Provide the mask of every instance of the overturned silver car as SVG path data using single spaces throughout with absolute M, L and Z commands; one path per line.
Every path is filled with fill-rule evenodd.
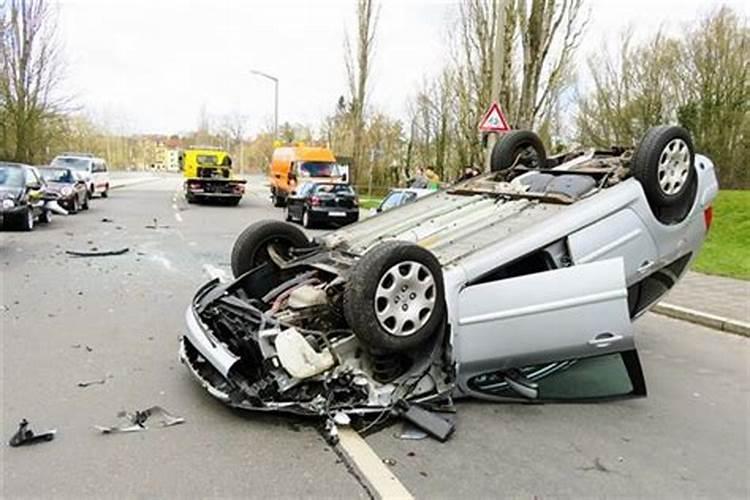
M 233 407 L 327 417 L 343 414 L 358 421 L 449 407 L 456 398 L 473 397 L 495 401 L 578 401 L 646 395 L 646 388 L 634 342 L 632 322 L 674 286 L 699 250 L 711 221 L 711 203 L 719 189 L 711 160 L 695 153 L 690 136 L 683 128 L 667 126 L 650 129 L 636 149 L 583 150 L 548 158 L 538 137 L 528 130 L 507 133 L 492 151 L 492 172 L 310 241 L 298 227 L 278 221 L 258 221 L 239 235 L 232 253 L 233 282 L 210 281 L 199 290 L 186 313 L 187 329 L 181 343 L 181 359 L 209 393 Z

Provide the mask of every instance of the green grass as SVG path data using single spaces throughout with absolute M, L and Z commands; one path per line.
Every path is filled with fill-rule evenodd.
M 383 198 L 381 197 L 374 197 L 360 196 L 359 199 L 360 208 L 364 209 L 368 209 L 375 208 L 380 204 Z
M 737 191 L 728 190 L 720 192 L 714 203 L 713 222 L 706 241 L 693 267 L 700 272 L 747 280 L 750 280 L 750 190 Z

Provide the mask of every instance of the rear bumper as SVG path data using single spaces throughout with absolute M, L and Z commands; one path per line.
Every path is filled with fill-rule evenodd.
M 313 207 L 308 210 L 308 216 L 311 221 L 322 222 L 320 221 L 333 222 L 348 222 L 346 223 L 356 222 L 359 218 L 359 208 L 322 207 Z

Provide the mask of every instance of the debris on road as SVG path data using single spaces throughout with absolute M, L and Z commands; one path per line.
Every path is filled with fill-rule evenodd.
M 115 220 L 105 217 L 101 219 L 101 222 L 106 223 L 113 223 L 114 221 Z
M 81 381 L 77 383 L 77 386 L 83 388 L 88 387 L 92 385 L 101 385 L 105 384 L 108 377 L 104 377 L 100 379 L 96 379 L 85 381 Z
M 18 446 L 34 444 L 53 440 L 57 431 L 54 429 L 49 430 L 36 434 L 29 428 L 29 423 L 25 418 L 20 421 L 18 430 L 16 432 L 10 439 L 9 444 L 12 447 L 18 447 Z
M 382 460 L 384 464 L 391 466 L 395 466 L 397 463 L 398 462 L 394 459 L 390 458 L 385 458 Z
M 144 226 L 147 229 L 153 229 L 155 230 L 161 228 L 165 229 L 171 227 L 168 225 L 160 225 L 158 224 L 158 220 L 159 219 L 155 218 L 153 220 L 153 224 L 151 224 Z
M 122 411 L 118 412 L 117 417 L 124 421 L 119 424 L 111 426 L 100 426 L 93 426 L 103 434 L 120 433 L 134 432 L 148 429 L 145 424 L 152 416 L 158 419 L 159 427 L 167 427 L 184 423 L 186 419 L 172 414 L 160 406 L 154 406 L 142 411 L 137 410 L 133 413 Z
M 404 419 L 444 443 L 455 430 L 455 425 L 438 414 L 427 410 L 416 405 L 410 405 L 405 401 L 401 401 L 397 406 L 397 410 Z
M 103 251 L 96 250 L 88 251 L 79 251 L 65 250 L 68 255 L 79 257 L 88 257 L 109 256 L 113 256 L 125 254 L 129 251 L 129 247 L 125 247 L 120 249 L 115 250 Z
M 410 424 L 405 422 L 400 433 L 393 434 L 395 437 L 402 440 L 421 440 L 428 437 L 428 433 Z

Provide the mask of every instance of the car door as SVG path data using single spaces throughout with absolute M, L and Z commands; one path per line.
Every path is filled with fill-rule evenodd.
M 33 168 L 25 168 L 25 183 L 27 200 L 29 205 L 37 216 L 40 214 L 44 205 L 44 194 L 45 196 L 44 184 Z
M 466 393 L 489 399 L 522 398 L 537 400 L 584 400 L 623 396 L 645 395 L 645 387 L 635 347 L 627 302 L 627 294 L 622 257 L 543 271 L 525 275 L 479 283 L 465 287 L 458 295 L 458 324 L 455 341 L 459 371 L 459 387 Z

